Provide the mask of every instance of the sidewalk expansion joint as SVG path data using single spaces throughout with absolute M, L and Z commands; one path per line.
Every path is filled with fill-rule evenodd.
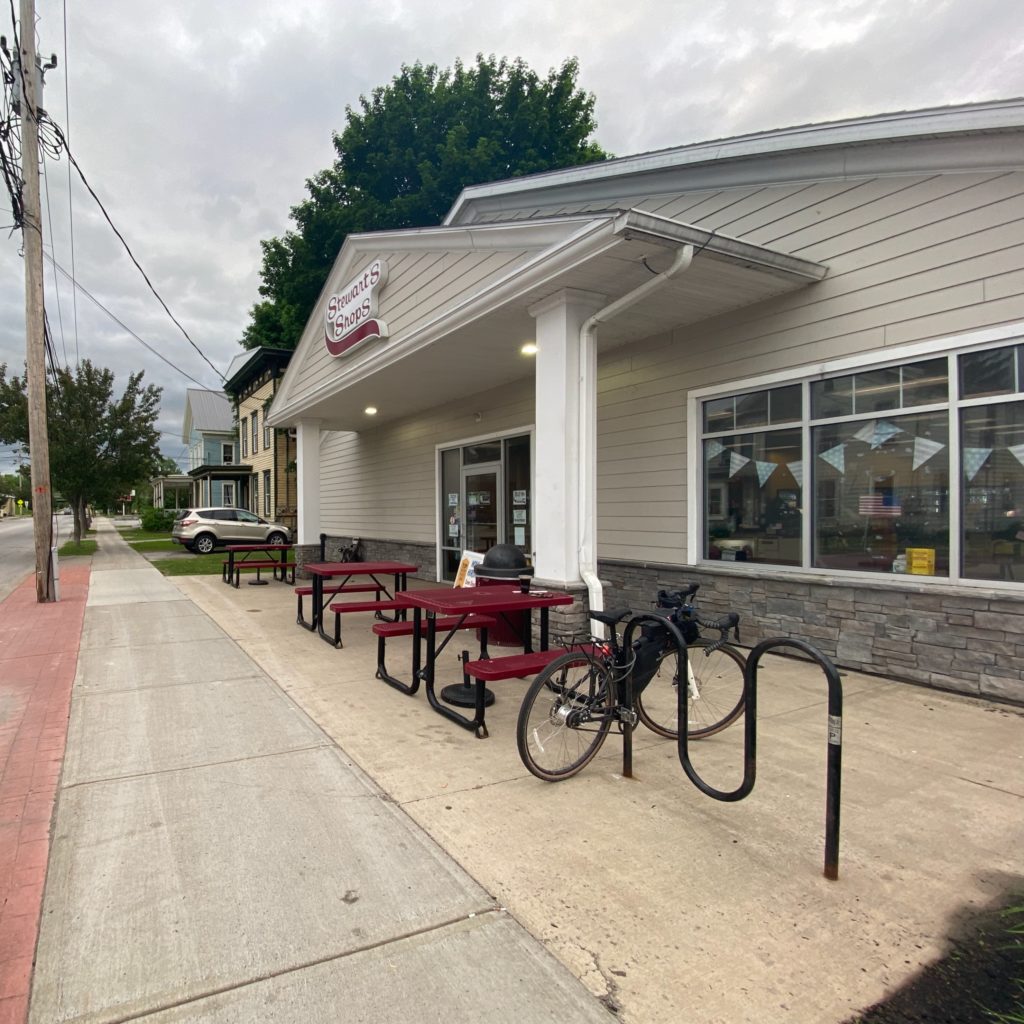
M 103 783 L 118 782 L 222 766 L 325 749 L 338 749 L 330 740 L 309 745 L 215 761 L 175 766 L 161 769 L 88 779 L 62 786 L 60 791 L 64 792 L 81 787 Z
M 277 971 L 268 971 L 241 981 L 209 989 L 183 999 L 165 1002 L 121 1016 L 113 1016 L 104 1019 L 103 1024 L 126 1024 L 180 1007 L 191 1005 L 216 996 L 244 989 L 254 985 L 334 962 L 340 962 L 356 955 L 379 949 L 421 936 L 444 930 L 463 923 L 469 918 L 482 918 L 486 916 L 508 914 L 504 908 L 493 905 L 478 910 L 357 947 L 347 951 L 314 959 Z
M 450 797 L 454 794 L 459 794 L 477 791 L 513 783 L 530 776 L 516 775 L 507 778 L 494 780 L 487 783 L 471 785 L 457 788 L 446 789 L 441 792 L 429 794 L 403 801 L 400 806 L 409 806 L 421 802 L 432 801 Z
M 1017 792 L 986 782 L 962 776 L 953 776 L 961 781 L 978 786 L 982 788 L 1001 793 L 1020 799 L 1024 799 L 1024 793 Z

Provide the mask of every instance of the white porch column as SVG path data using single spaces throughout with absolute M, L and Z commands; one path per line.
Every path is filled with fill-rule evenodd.
M 298 503 L 297 526 L 297 544 L 318 544 L 321 531 L 320 486 L 320 422 L 316 420 L 300 420 L 296 427 L 297 439 L 297 497 Z
M 580 414 L 581 388 L 579 354 L 580 330 L 586 319 L 604 305 L 604 296 L 576 290 L 564 290 L 529 308 L 536 321 L 535 412 L 535 448 L 533 514 L 535 573 L 538 579 L 570 586 L 581 582 L 579 555 L 580 541 L 578 467 L 580 456 Z

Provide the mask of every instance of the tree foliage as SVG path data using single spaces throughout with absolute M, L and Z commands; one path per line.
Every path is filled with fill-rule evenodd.
M 242 343 L 247 349 L 262 345 L 294 349 L 343 242 L 349 233 L 438 225 L 463 187 L 602 160 L 608 156 L 590 137 L 595 128 L 593 96 L 577 88 L 578 61 L 570 59 L 541 79 L 524 61 L 479 57 L 473 65 L 440 70 L 434 65 L 405 65 L 391 83 L 360 99 L 359 110 L 347 107 L 345 131 L 333 134 L 336 162 L 307 181 L 308 198 L 290 210 L 297 229 L 262 242 L 261 301 L 252 308 Z
M 87 503 L 109 504 L 139 481 L 149 478 L 160 465 L 159 434 L 156 426 L 162 389 L 143 383 L 144 372 L 131 374 L 120 398 L 114 395 L 114 375 L 109 369 L 96 367 L 88 360 L 84 360 L 74 369 L 59 369 L 47 381 L 47 411 L 51 488 L 64 496 L 75 510 L 75 539 L 80 541 Z M 29 447 L 26 384 L 25 377 L 7 376 L 7 366 L 0 364 L 0 442 Z

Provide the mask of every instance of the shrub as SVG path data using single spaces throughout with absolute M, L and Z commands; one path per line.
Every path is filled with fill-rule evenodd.
M 174 523 L 174 511 L 150 507 L 142 511 L 141 518 L 141 525 L 144 530 L 151 532 L 170 532 Z

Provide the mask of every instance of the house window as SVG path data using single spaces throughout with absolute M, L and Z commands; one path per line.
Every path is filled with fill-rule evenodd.
M 251 491 L 250 500 L 250 507 L 251 511 L 257 514 L 259 513 L 259 475 L 254 473 L 250 479 L 250 487 Z
M 251 434 L 251 443 L 253 456 L 258 453 L 258 411 L 253 411 L 250 418 Z
M 243 419 L 241 426 L 240 434 L 241 457 L 245 460 L 248 456 L 248 435 L 245 427 L 245 423 Z
M 222 504 L 228 507 L 233 507 L 235 504 L 235 486 L 233 482 L 224 482 L 222 485 Z
M 234 461 L 234 444 L 226 443 L 222 445 L 222 465 L 231 465 Z
M 271 516 L 271 474 L 269 470 L 263 471 L 263 493 L 264 509 L 263 514 L 267 516 Z
M 268 451 L 271 447 L 270 430 L 266 420 L 266 410 L 264 410 L 263 435 L 263 445 L 264 451 Z
M 711 398 L 700 403 L 702 434 L 702 556 L 707 559 L 763 563 L 840 572 L 902 572 L 969 580 L 1024 580 L 1024 344 L 1015 343 L 949 353 L 889 366 L 866 366 L 855 371 Z

